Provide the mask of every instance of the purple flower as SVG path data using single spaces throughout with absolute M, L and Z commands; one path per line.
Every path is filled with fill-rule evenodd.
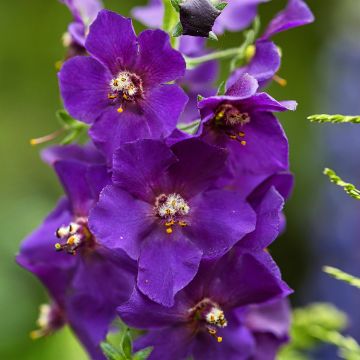
M 20 265 L 37 276 L 46 287 L 52 299 L 52 305 L 44 307 L 39 324 L 43 326 L 35 335 L 44 335 L 52 332 L 66 322 L 70 325 L 93 359 L 105 359 L 99 347 L 99 343 L 104 340 L 110 325 L 116 314 L 116 306 L 128 298 L 134 283 L 134 264 L 122 251 L 111 251 L 99 244 L 88 228 L 88 213 L 98 199 L 100 190 L 109 182 L 109 175 L 103 159 L 92 146 L 83 148 L 73 145 L 62 147 L 55 147 L 46 151 L 43 155 L 46 161 L 51 163 L 60 179 L 67 196 L 61 199 L 54 211 L 47 217 L 42 225 L 23 241 L 17 260 Z
M 206 144 L 197 139 L 190 139 L 176 143 L 170 150 L 163 142 L 154 140 L 141 140 L 121 146 L 114 155 L 113 174 L 113 185 L 107 187 L 103 190 L 98 204 L 91 212 L 90 221 L 90 229 L 99 241 L 107 247 L 115 249 L 123 249 L 132 259 L 137 260 L 139 269 L 137 282 L 139 289 L 151 299 L 166 306 L 173 306 L 174 295 L 191 281 L 196 274 L 201 259 L 212 259 L 220 257 L 225 253 L 246 234 L 254 230 L 256 218 L 254 211 L 236 192 L 218 189 L 214 186 L 225 166 L 226 153 L 222 150 Z
M 257 322 L 251 317 L 249 305 L 261 304 L 267 301 L 279 299 L 289 294 L 290 290 L 282 280 L 278 278 L 277 273 L 256 257 L 251 252 L 236 250 L 230 252 L 216 262 L 202 262 L 197 275 L 190 284 L 176 295 L 174 306 L 170 308 L 164 307 L 151 301 L 135 289 L 129 301 L 118 308 L 119 314 L 123 321 L 130 326 L 149 331 L 135 342 L 135 349 L 140 349 L 150 346 L 154 348 L 148 360 L 164 360 L 185 359 L 190 355 L 196 360 L 220 360 L 224 359 L 235 360 L 249 360 L 263 349 L 258 348 L 264 342 L 258 342 L 257 336 L 274 332 L 279 336 L 280 330 L 274 322 L 272 329 L 266 323 L 266 317 L 261 324 L 258 314 Z
M 201 100 L 198 105 L 201 114 L 202 124 L 200 131 L 201 137 L 204 141 L 229 149 L 229 163 L 235 174 L 254 175 L 269 174 L 288 169 L 288 143 L 284 131 L 272 112 L 279 111 L 293 110 L 297 104 L 293 102 L 279 102 L 265 93 L 257 93 L 258 83 L 252 76 L 245 74 L 222 96 L 214 96 Z
M 96 144 L 106 155 L 110 162 L 114 150 L 122 143 L 140 138 L 156 138 L 170 134 L 176 126 L 177 121 L 187 101 L 187 97 L 176 84 L 164 84 L 182 77 L 185 71 L 185 62 L 180 53 L 171 48 L 168 35 L 160 30 L 145 30 L 137 38 L 130 20 L 107 10 L 102 10 L 91 26 L 85 45 L 86 49 L 92 57 L 76 57 L 69 60 L 64 64 L 59 74 L 60 87 L 65 106 L 68 111 L 74 118 L 93 125 L 90 131 L 91 136 Z
M 247 65 L 236 70 L 230 77 L 228 81 L 228 86 L 233 85 L 244 73 L 248 73 L 256 78 L 261 86 L 265 86 L 276 74 L 280 68 L 281 60 L 281 55 L 276 45 L 269 39 L 278 33 L 297 27 L 308 24 L 314 21 L 314 17 L 311 11 L 303 0 L 289 0 L 286 8 L 275 16 L 266 29 L 264 33 L 255 43 L 255 54 Z
M 101 0 L 59 0 L 68 7 L 73 17 L 73 22 L 69 25 L 67 34 L 65 34 L 64 41 L 65 45 L 70 47 L 74 47 L 80 50 L 84 51 L 85 42 L 88 31 L 91 24 L 95 19 L 98 13 L 103 7 Z

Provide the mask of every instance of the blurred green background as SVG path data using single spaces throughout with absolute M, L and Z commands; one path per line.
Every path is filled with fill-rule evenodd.
M 0 203 L 1 234 L 0 249 L 0 309 L 1 314 L 0 333 L 0 359 L 19 359 L 26 360 L 57 359 L 80 360 L 86 358 L 82 350 L 67 329 L 60 332 L 49 338 L 32 342 L 27 335 L 35 326 L 39 305 L 46 301 L 46 294 L 36 279 L 15 264 L 14 258 L 21 240 L 41 222 L 43 217 L 51 210 L 60 194 L 61 190 L 51 170 L 39 160 L 39 149 L 29 146 L 29 139 L 50 133 L 59 127 L 54 112 L 61 107 L 54 63 L 63 57 L 64 53 L 60 39 L 71 17 L 67 9 L 55 0 L 25 0 L 9 1 L 1 0 L 0 5 L 0 113 L 1 117 L 0 142 L 1 170 Z M 320 126 L 312 125 L 305 119 L 307 115 L 323 111 L 319 97 L 323 90 L 318 78 L 317 60 L 321 49 L 336 30 L 334 16 L 337 11 L 339 0 L 307 0 L 317 18 L 317 23 L 276 36 L 276 42 L 282 47 L 284 56 L 280 75 L 288 80 L 288 84 L 284 89 L 275 84 L 269 90 L 277 99 L 296 99 L 299 103 L 299 109 L 294 113 L 281 115 L 281 119 L 289 138 L 291 149 L 292 169 L 296 177 L 296 189 L 286 208 L 288 223 L 287 233 L 280 238 L 272 248 L 272 253 L 279 263 L 285 278 L 293 288 L 300 291 L 311 261 L 307 244 L 313 239 L 309 227 L 309 210 L 318 186 L 327 181 L 320 173 L 325 164 L 318 149 L 317 140 L 321 134 Z M 142 1 L 107 0 L 104 5 L 128 16 L 130 7 L 146 2 Z M 260 7 L 263 25 L 278 10 L 284 6 L 285 1 L 275 0 Z M 243 40 L 239 34 L 228 34 L 217 46 L 227 47 L 237 45 Z M 351 3 L 358 8 L 358 0 L 341 0 Z M 142 27 L 137 23 L 136 27 L 139 31 Z M 296 304 L 296 294 L 293 299 Z

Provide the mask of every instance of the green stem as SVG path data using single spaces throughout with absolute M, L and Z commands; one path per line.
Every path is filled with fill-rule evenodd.
M 360 190 L 357 189 L 353 184 L 343 181 L 332 169 L 326 168 L 324 170 L 324 174 L 328 176 L 331 182 L 343 188 L 346 193 L 355 199 L 360 200 Z
M 360 116 L 350 116 L 337 114 L 333 115 L 323 114 L 315 114 L 317 115 L 312 115 L 307 118 L 312 122 L 323 123 L 352 123 L 359 124 L 360 122 Z
M 330 275 L 336 279 L 348 283 L 348 284 L 360 289 L 360 278 L 358 278 L 342 271 L 342 270 L 329 266 L 324 266 L 323 269 L 324 272 Z
M 213 60 L 217 60 L 229 58 L 240 55 L 243 51 L 242 47 L 238 47 L 236 48 L 232 48 L 216 52 L 210 53 L 209 54 L 198 57 L 188 58 L 190 57 L 185 57 L 185 58 L 188 68 L 192 68 L 205 62 Z

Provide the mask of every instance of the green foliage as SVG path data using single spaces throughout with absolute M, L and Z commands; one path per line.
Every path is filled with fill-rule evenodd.
M 163 0 L 164 8 L 163 26 L 163 30 L 170 34 L 170 36 L 173 36 L 174 30 L 174 29 L 178 28 L 179 15 L 178 12 L 178 1 L 174 0 Z M 174 44 L 175 39 L 171 39 L 173 46 Z
M 133 354 L 132 349 L 132 335 L 130 330 L 121 325 L 122 329 L 120 333 L 120 338 L 119 343 L 115 345 L 109 340 L 105 342 L 101 343 L 101 348 L 104 354 L 108 360 L 143 360 L 147 359 L 151 352 L 153 348 L 147 348 L 139 351 Z
M 200 124 L 200 120 L 196 120 L 191 123 L 187 124 L 178 124 L 178 129 L 189 134 L 195 134 L 198 130 Z
M 222 81 L 219 86 L 217 92 L 217 96 L 220 96 L 225 94 L 226 90 L 226 82 L 224 81 Z
M 221 2 L 215 5 L 215 7 L 216 9 L 221 11 L 225 9 L 225 7 L 229 4 L 225 2 Z
M 342 336 L 339 332 L 343 330 L 348 322 L 345 314 L 338 310 L 332 305 L 324 303 L 316 303 L 306 307 L 293 310 L 293 320 L 291 330 L 291 340 L 290 344 L 284 347 L 281 351 L 278 358 L 280 360 L 297 360 L 308 359 L 307 352 L 313 349 L 323 342 L 334 344 L 334 339 L 335 334 Z
M 308 118 L 311 122 L 324 123 L 352 123 L 359 124 L 360 122 L 360 116 L 349 116 L 337 114 L 333 115 L 323 114 L 316 114 L 308 117 Z
M 360 200 L 360 191 L 353 184 L 345 182 L 331 169 L 327 168 L 324 169 L 324 174 L 328 176 L 331 182 L 343 188 L 344 190 L 347 194 L 355 199 Z
M 323 271 L 330 275 L 336 279 L 345 282 L 350 285 L 360 289 L 360 278 L 358 278 L 342 271 L 342 270 L 329 266 L 325 266 L 324 268 L 323 266 Z

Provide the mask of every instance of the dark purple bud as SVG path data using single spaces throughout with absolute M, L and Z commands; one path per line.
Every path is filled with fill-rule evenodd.
M 221 13 L 209 0 L 186 0 L 179 4 L 180 10 L 180 21 L 182 25 L 183 29 L 183 35 L 197 36 L 202 37 L 208 37 L 210 32 L 212 31 L 212 28 L 216 19 Z

